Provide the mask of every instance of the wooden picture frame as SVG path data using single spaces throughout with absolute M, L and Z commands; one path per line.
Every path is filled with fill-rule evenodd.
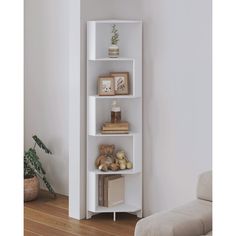
M 129 72 L 111 72 L 110 75 L 114 77 L 115 94 L 118 95 L 128 95 L 129 93 Z
M 114 77 L 110 76 L 100 76 L 98 79 L 98 95 L 101 96 L 114 96 L 115 94 L 115 88 L 114 81 Z

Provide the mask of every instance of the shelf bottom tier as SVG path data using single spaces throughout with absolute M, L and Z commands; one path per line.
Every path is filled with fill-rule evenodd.
M 141 208 L 139 207 L 126 204 L 121 204 L 111 207 L 109 207 L 97 206 L 95 210 L 96 211 L 90 211 L 95 213 L 110 212 L 136 212 L 141 210 Z

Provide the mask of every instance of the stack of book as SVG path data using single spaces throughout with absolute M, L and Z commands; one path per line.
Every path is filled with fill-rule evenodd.
M 108 122 L 104 123 L 101 129 L 101 133 L 104 134 L 128 134 L 129 132 L 129 126 L 128 122 L 123 121 L 123 122 L 116 123 L 112 123 Z
M 108 207 L 112 207 L 119 204 L 124 203 L 124 177 L 120 175 L 99 175 L 98 184 L 98 205 L 101 206 Z

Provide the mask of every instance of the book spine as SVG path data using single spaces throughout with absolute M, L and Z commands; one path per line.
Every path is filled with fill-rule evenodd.
M 104 206 L 103 196 L 104 192 L 103 187 L 104 189 L 104 177 L 103 175 L 99 175 L 98 184 L 98 202 L 99 206 Z
M 113 130 L 118 131 L 128 131 L 128 127 L 104 127 L 103 125 L 102 130 L 107 131 L 115 131 Z
M 103 125 L 106 127 L 128 127 L 129 126 L 128 123 L 104 123 Z
M 104 182 L 103 197 L 103 205 L 104 207 L 108 207 L 108 182 L 109 176 L 105 176 L 104 178 Z
M 102 129 L 101 133 L 104 134 L 127 134 L 130 132 L 128 131 L 103 131 Z

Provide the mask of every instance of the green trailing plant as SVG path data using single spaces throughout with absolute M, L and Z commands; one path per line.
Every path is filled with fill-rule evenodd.
M 112 45 L 117 45 L 119 40 L 119 37 L 118 30 L 115 24 L 113 24 L 112 27 L 112 36 L 111 41 Z
M 35 134 L 33 137 L 32 137 L 35 143 L 34 142 L 34 146 L 24 153 L 24 178 L 31 178 L 35 176 L 37 176 L 43 180 L 43 181 L 50 193 L 52 193 L 55 198 L 56 196 L 56 194 L 52 187 L 46 178 L 46 173 L 42 166 L 42 165 L 38 156 L 36 152 L 36 148 L 37 146 L 43 150 L 48 154 L 53 154 Z

